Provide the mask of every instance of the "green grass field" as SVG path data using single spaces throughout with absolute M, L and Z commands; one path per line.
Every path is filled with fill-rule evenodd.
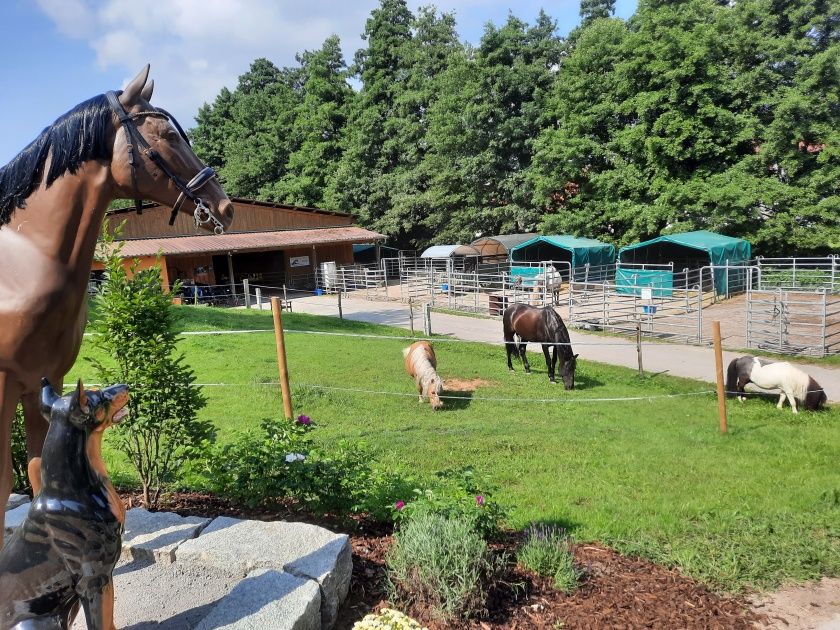
M 711 394 L 635 401 L 599 402 L 586 399 L 671 395 L 713 390 L 710 384 L 660 375 L 641 379 L 635 371 L 586 361 L 585 348 L 579 361 L 577 388 L 570 392 L 548 382 L 541 354 L 532 353 L 533 375 L 507 372 L 503 347 L 471 343 L 436 343 L 439 370 L 444 379 L 482 379 L 486 384 L 447 402 L 446 410 L 435 412 L 412 397 L 323 389 L 318 386 L 410 394 L 416 390 L 403 368 L 401 351 L 408 341 L 295 333 L 299 330 L 405 336 L 404 330 L 299 314 L 283 314 L 295 412 L 308 414 L 320 427 L 316 434 L 321 440 L 360 439 L 374 448 L 380 461 L 424 474 L 443 468 L 472 464 L 500 486 L 499 500 L 512 507 L 511 527 L 522 527 L 535 520 L 563 525 L 580 541 L 596 540 L 677 567 L 717 588 L 772 587 L 783 582 L 840 574 L 840 409 L 792 415 L 789 409 L 777 410 L 773 400 L 754 398 L 743 404 L 729 402 L 729 435 L 719 434 L 715 397 Z M 276 359 L 272 333 L 185 336 L 180 346 L 201 383 L 225 384 L 204 388 L 209 403 L 201 413 L 219 427 L 218 440 L 232 440 L 236 431 L 257 426 L 260 419 L 281 414 Z M 265 312 L 178 307 L 178 326 L 184 330 L 271 329 L 271 316 Z M 85 358 L 91 351 L 88 341 L 69 379 L 96 380 Z M 125 481 L 131 474 L 118 456 L 109 454 L 114 478 Z

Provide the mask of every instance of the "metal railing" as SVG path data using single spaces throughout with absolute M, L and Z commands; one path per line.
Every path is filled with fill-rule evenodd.
M 822 257 L 771 258 L 759 257 L 755 260 L 755 265 L 759 270 L 760 276 L 758 284 L 755 288 L 759 290 L 771 290 L 779 288 L 789 290 L 819 290 L 824 289 L 829 293 L 840 293 L 840 254 Z

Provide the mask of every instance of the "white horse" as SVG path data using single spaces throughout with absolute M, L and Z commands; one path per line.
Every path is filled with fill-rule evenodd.
M 763 389 L 781 389 L 780 397 L 777 406 L 781 410 L 787 397 L 794 414 L 798 413 L 797 401 L 807 410 L 817 410 L 827 402 L 827 395 L 818 383 L 804 371 L 787 362 L 764 362 L 755 357 L 746 356 L 731 361 L 728 371 L 727 392 L 730 396 L 744 393 L 744 385 L 750 382 Z M 739 395 L 739 400 L 743 401 L 744 397 Z
M 432 345 L 426 341 L 418 341 L 403 350 L 406 370 L 415 381 L 419 394 L 419 402 L 423 403 L 424 397 L 428 398 L 432 408 L 436 410 L 444 407 L 440 396 L 443 390 L 443 382 L 436 370 L 437 363 Z

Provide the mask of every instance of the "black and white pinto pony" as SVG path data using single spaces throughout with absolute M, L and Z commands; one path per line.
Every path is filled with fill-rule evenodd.
M 511 356 L 515 351 L 521 359 L 526 373 L 531 373 L 526 354 L 526 346 L 528 342 L 541 343 L 546 362 L 549 380 L 555 382 L 555 369 L 560 355 L 561 359 L 561 373 L 566 391 L 574 389 L 574 381 L 577 355 L 572 350 L 568 331 L 559 314 L 550 306 L 540 308 L 518 303 L 510 306 L 503 312 L 503 326 L 508 368 L 513 371 Z
M 762 389 L 781 389 L 780 397 L 777 406 L 780 410 L 787 398 L 794 414 L 798 413 L 797 402 L 806 410 L 818 410 L 827 402 L 827 395 L 818 383 L 804 371 L 787 362 L 768 362 L 749 355 L 732 360 L 728 366 L 726 388 L 727 396 L 737 396 L 742 403 L 745 399 L 744 388 L 746 384 L 751 383 Z
M 414 380 L 418 390 L 420 404 L 426 397 L 433 409 L 437 410 L 443 408 L 443 403 L 440 397 L 443 391 L 443 381 L 436 371 L 437 363 L 433 347 L 428 341 L 418 341 L 403 350 L 406 371 Z

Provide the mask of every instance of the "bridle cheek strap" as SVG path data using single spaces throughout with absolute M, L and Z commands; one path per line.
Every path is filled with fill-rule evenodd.
M 198 205 L 201 200 L 194 193 L 216 176 L 215 170 L 210 167 L 205 167 L 186 184 L 182 189 L 181 193 L 172 207 L 172 211 L 168 225 L 173 225 L 176 217 L 185 200 L 189 199 Z

